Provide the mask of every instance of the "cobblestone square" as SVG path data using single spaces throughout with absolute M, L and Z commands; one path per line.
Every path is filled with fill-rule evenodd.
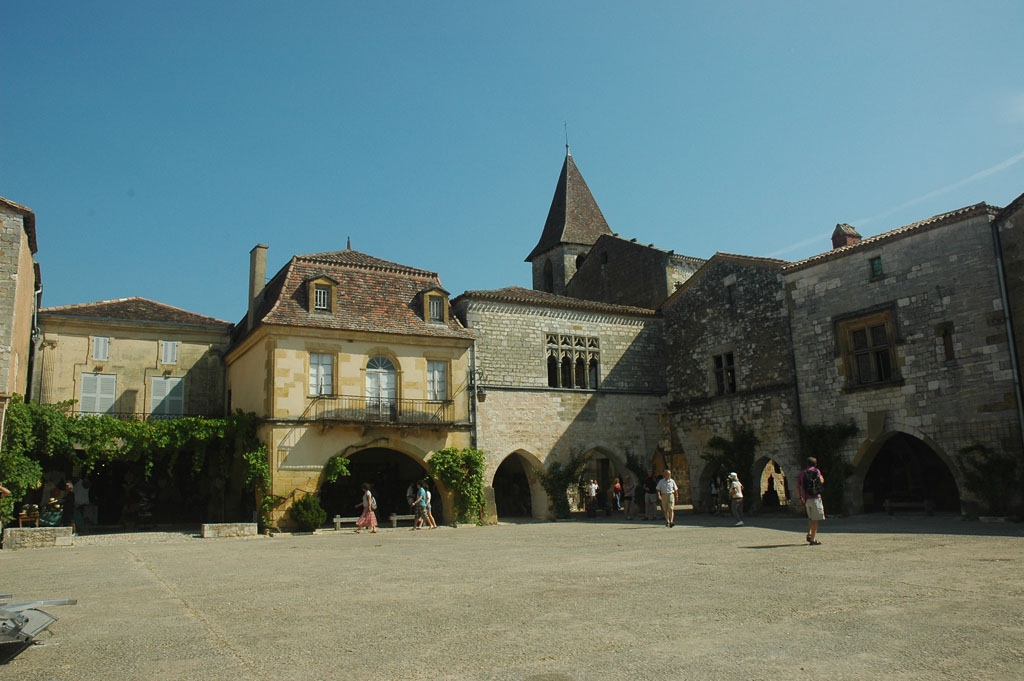
M 74 597 L 79 605 L 49 609 L 59 620 L 40 641 L 0 667 L 0 678 L 32 681 L 380 679 L 562 681 L 650 679 L 750 680 L 755 679 L 1020 679 L 1024 659 L 1024 526 L 964 522 L 953 516 L 856 516 L 823 522 L 818 548 L 804 543 L 805 522 L 796 517 L 755 518 L 739 529 L 721 519 L 690 515 L 671 529 L 654 523 L 605 521 L 514 524 L 414 532 L 406 528 L 359 536 L 350 532 L 207 540 L 168 534 L 80 538 L 74 547 L 0 552 L 0 590 L 19 600 Z

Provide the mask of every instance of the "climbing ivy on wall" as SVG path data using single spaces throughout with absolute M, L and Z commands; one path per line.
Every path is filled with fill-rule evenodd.
M 731 439 L 720 436 L 715 436 L 709 440 L 707 446 L 715 451 L 715 453 L 701 455 L 710 464 L 715 475 L 724 481 L 729 473 L 735 472 L 744 489 L 744 508 L 749 509 L 760 492 L 758 484 L 754 484 L 752 477 L 752 470 L 755 459 L 755 451 L 760 441 L 750 426 L 742 425 L 733 427 Z
M 568 495 L 568 489 L 578 484 L 587 460 L 586 452 L 580 451 L 571 454 L 567 462 L 554 461 L 546 469 L 536 468 L 535 473 L 547 493 L 556 518 L 568 518 L 572 515 Z
M 156 421 L 123 421 L 107 416 L 70 416 L 71 402 L 47 405 L 26 402 L 16 395 L 8 406 L 0 458 L 0 483 L 12 490 L 12 495 L 0 503 L 0 513 L 6 521 L 12 518 L 14 505 L 40 484 L 42 469 L 69 470 L 76 466 L 85 474 L 115 461 L 139 465 L 145 480 L 155 476 L 171 478 L 183 466 L 194 476 L 210 475 L 224 480 L 239 474 L 256 507 L 265 512 L 272 505 L 268 501 L 270 473 L 266 449 L 258 440 L 256 431 L 258 422 L 254 414 L 237 411 L 226 418 L 208 419 L 191 417 Z
M 801 470 L 806 466 L 806 458 L 815 457 L 826 482 L 822 496 L 823 502 L 827 513 L 838 514 L 843 512 L 845 500 L 845 481 L 852 471 L 851 467 L 840 454 L 843 444 L 858 432 L 858 427 L 852 422 L 844 424 L 818 425 L 800 426 Z
M 435 452 L 428 461 L 431 474 L 445 485 L 453 495 L 453 519 L 455 523 L 473 523 L 477 524 L 481 523 L 485 501 L 483 483 L 483 475 L 485 455 L 482 451 L 469 448 L 447 448 Z

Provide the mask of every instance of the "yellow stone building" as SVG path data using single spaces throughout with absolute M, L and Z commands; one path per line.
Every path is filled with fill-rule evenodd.
M 276 526 L 288 525 L 287 509 L 296 498 L 318 491 L 328 515 L 357 516 L 358 486 L 364 481 L 375 485 L 379 519 L 385 520 L 390 513 L 408 514 L 405 492 L 409 483 L 425 476 L 430 454 L 444 448 L 472 446 L 469 390 L 471 334 L 450 311 L 448 297 L 436 273 L 381 260 L 350 249 L 293 257 L 265 286 L 267 246 L 257 245 L 250 254 L 249 314 L 234 329 L 231 348 L 226 355 L 228 407 L 253 412 L 263 420 L 259 435 L 268 447 L 272 480 L 271 493 L 284 499 L 271 516 Z M 347 457 L 352 475 L 325 485 L 322 471 L 329 458 L 338 455 Z M 440 488 L 434 498 L 434 511 L 439 520 L 451 518 L 449 492 Z
M 231 324 L 147 299 L 135 297 L 90 303 L 44 308 L 39 311 L 38 322 L 41 333 L 34 360 L 32 396 L 37 402 L 52 403 L 75 400 L 75 412 L 130 417 L 223 416 L 225 403 L 223 354 L 227 350 Z

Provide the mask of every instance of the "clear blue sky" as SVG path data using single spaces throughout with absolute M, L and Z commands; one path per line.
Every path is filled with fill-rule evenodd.
M 614 232 L 701 258 L 723 251 L 795 260 L 825 250 L 836 222 L 851 222 L 866 236 L 976 202 L 1004 205 L 1024 191 L 1024 3 L 1019 2 L 529 2 L 69 2 L 6 0 L 0 7 L 4 38 L 0 43 L 0 194 L 36 211 L 45 307 L 138 295 L 235 322 L 245 311 L 249 248 L 259 242 L 269 244 L 269 270 L 276 271 L 291 255 L 352 247 L 378 257 L 437 271 L 450 292 L 531 284 L 526 257 L 539 237 L 564 155 L 563 122 L 567 122 L 573 155 Z

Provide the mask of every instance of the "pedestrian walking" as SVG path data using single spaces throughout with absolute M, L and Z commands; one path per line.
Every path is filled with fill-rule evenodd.
M 420 530 L 426 520 L 427 512 L 426 490 L 423 481 L 417 481 L 415 484 L 415 497 L 412 506 L 415 515 L 413 530 Z
M 647 475 L 644 480 L 645 504 L 644 520 L 653 520 L 656 516 L 656 510 L 658 503 L 658 494 L 657 487 L 660 478 L 654 474 L 653 469 L 648 469 Z
M 374 512 L 377 507 L 376 501 L 372 494 L 372 487 L 370 483 L 364 482 L 362 486 L 363 493 L 361 502 L 355 505 L 356 508 L 362 507 L 362 512 L 356 523 L 355 533 L 359 534 L 362 528 L 369 528 L 371 533 L 377 533 L 378 522 Z
M 743 526 L 743 490 L 744 488 L 738 477 L 737 473 L 731 472 L 728 477 L 728 484 L 731 510 L 734 517 L 737 521 L 734 526 Z
M 432 513 L 432 494 L 429 489 L 425 489 L 426 495 L 426 519 L 430 529 L 436 529 L 437 525 Z
M 674 509 L 675 501 L 678 490 L 678 486 L 672 477 L 670 469 L 664 469 L 662 479 L 658 482 L 656 487 L 657 497 L 661 504 L 666 523 L 666 527 L 674 527 Z
M 798 487 L 801 503 L 805 508 L 808 518 L 808 532 L 805 540 L 811 545 L 821 545 L 820 541 L 816 538 L 819 522 L 825 518 L 822 496 L 825 481 L 821 472 L 817 467 L 817 459 L 810 456 L 807 460 L 807 466 L 800 474 L 798 480 Z

